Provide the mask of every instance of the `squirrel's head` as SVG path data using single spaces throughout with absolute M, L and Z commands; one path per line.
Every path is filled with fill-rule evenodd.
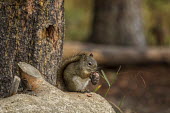
M 91 53 L 92 54 L 88 55 L 87 54 L 82 56 L 81 60 L 80 61 L 80 65 L 81 63 L 80 67 L 82 70 L 83 75 L 86 75 L 85 79 L 88 75 L 89 77 L 91 73 L 96 71 L 97 69 L 97 63 L 95 59 L 93 58 L 93 54 Z

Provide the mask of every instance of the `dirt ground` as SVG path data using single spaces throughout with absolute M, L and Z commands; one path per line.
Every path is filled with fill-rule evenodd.
M 118 75 L 116 82 L 114 82 L 107 96 L 106 95 L 106 99 L 116 104 L 117 105 L 119 105 L 122 100 L 121 108 L 125 111 L 129 111 L 129 110 L 134 113 L 170 113 L 170 65 L 162 64 L 153 64 L 155 65 L 150 65 L 130 66 L 121 66 L 121 69 Z M 104 96 L 108 88 L 108 84 L 105 80 L 101 78 L 100 83 L 97 85 L 102 85 L 102 87 L 96 92 Z M 114 76 L 118 69 L 118 67 L 113 67 L 113 69 L 104 69 L 105 72 L 108 77 L 109 81 L 112 82 Z

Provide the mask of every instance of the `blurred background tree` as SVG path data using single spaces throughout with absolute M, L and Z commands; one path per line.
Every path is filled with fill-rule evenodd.
M 95 42 L 96 43 L 109 44 L 114 45 L 129 46 L 133 46 L 143 48 L 145 48 L 146 44 L 143 28 L 141 13 L 141 0 L 95 0 L 94 14 L 92 34 L 90 38 L 89 36 L 89 41 Z
M 169 22 L 170 15 L 169 10 L 170 12 L 170 1 L 168 0 L 144 0 L 144 5 L 143 10 L 145 22 L 145 30 L 147 38 L 148 41 L 150 45 L 170 45 L 170 20 Z

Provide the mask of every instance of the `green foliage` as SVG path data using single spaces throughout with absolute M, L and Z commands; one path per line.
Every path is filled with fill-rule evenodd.
M 65 1 L 65 17 L 66 21 L 65 19 L 66 24 L 65 29 L 66 27 L 65 34 L 66 40 L 85 40 L 88 36 L 90 34 L 91 28 L 92 14 L 92 10 L 93 0 L 88 0 L 84 1 L 80 0 L 69 0 Z
M 118 106 L 121 107 L 124 101 L 125 97 L 124 95 L 120 102 Z
M 103 70 L 101 70 L 102 74 L 101 77 L 102 75 L 102 79 L 103 77 L 106 81 L 109 87 L 108 88 L 105 94 L 105 98 L 106 97 L 109 91 L 111 86 L 109 81 L 106 75 Z
M 121 65 L 116 73 L 113 73 L 113 79 L 111 83 L 110 82 L 107 77 L 107 76 L 103 70 L 101 70 L 101 74 L 102 72 L 101 76 L 107 83 L 108 84 L 108 88 L 105 94 L 105 98 L 106 97 L 110 89 L 113 84 L 113 82 L 114 84 L 116 80 L 118 75 L 121 68 Z M 95 89 L 95 91 L 99 89 L 101 86 L 99 87 L 96 88 L 98 89 Z
M 121 65 L 116 73 L 113 73 L 113 79 L 111 83 L 109 81 L 107 77 L 107 76 L 103 70 L 101 70 L 102 75 L 101 76 L 107 83 L 109 87 L 108 88 L 105 94 L 105 98 L 106 97 L 111 87 L 115 82 L 117 79 L 117 77 L 121 68 Z M 117 109 L 116 113 L 123 113 L 123 112 L 120 108 L 122 105 L 124 101 L 125 97 L 125 95 L 121 100 L 118 106 L 112 102 L 110 101 L 109 100 L 110 104 L 111 104 Z M 101 86 L 100 84 L 95 90 L 96 92 L 96 89 L 99 90 Z
M 100 89 L 102 85 L 98 85 L 94 90 L 94 92 L 96 92 Z
M 170 15 L 169 10 L 170 12 L 170 1 L 168 0 L 145 0 L 144 3 L 143 11 L 144 19 L 145 31 L 148 43 L 150 44 L 148 45 L 156 45 L 156 43 L 158 40 L 158 35 L 163 41 L 163 45 L 170 45 L 170 20 L 169 22 Z M 156 28 L 157 32 L 158 33 L 153 32 Z

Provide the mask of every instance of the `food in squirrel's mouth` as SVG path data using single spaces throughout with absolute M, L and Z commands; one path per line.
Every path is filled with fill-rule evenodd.
M 95 85 L 99 82 L 100 76 L 98 72 L 92 72 L 90 78 L 93 85 Z

